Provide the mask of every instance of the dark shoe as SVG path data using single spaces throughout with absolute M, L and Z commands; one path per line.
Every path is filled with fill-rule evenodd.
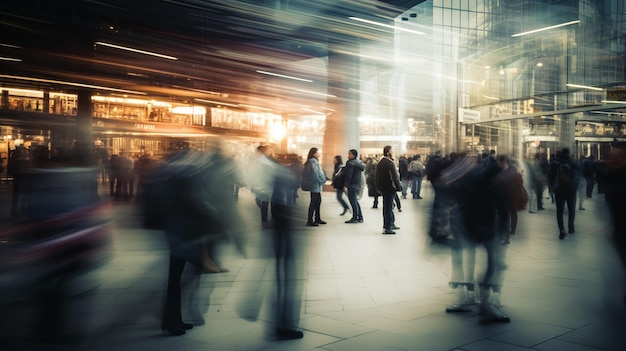
M 579 207 L 579 210 L 583 211 L 581 210 L 587 210 L 585 208 L 581 207 Z
M 480 323 L 510 323 L 510 318 L 505 315 L 495 306 L 491 304 L 487 304 L 482 306 L 481 305 L 480 313 L 481 317 L 480 319 Z
M 344 222 L 346 223 L 359 223 L 359 220 L 357 219 L 353 219 L 355 218 L 351 219 L 347 221 Z
M 320 225 L 314 222 L 307 222 L 306 225 L 309 226 L 318 226 Z
M 303 338 L 303 332 L 298 330 L 292 329 L 282 328 L 278 328 L 280 329 L 276 329 L 276 334 L 279 340 L 287 340 L 298 339 Z
M 401 228 L 394 225 L 389 229 L 395 230 L 399 230 Z
M 379 207 L 378 206 L 375 205 L 371 208 L 375 209 Z
M 381 234 L 396 234 L 396 232 L 390 229 L 388 229 L 382 232 L 384 233 Z
M 402 212 L 402 209 L 400 208 L 398 208 L 398 212 Z
M 575 229 L 574 228 L 570 228 L 568 231 L 569 234 L 571 234 L 575 233 Z
M 316 220 L 315 223 L 318 224 L 327 224 L 327 222 L 320 219 L 321 220 Z
M 559 235 L 559 239 L 564 239 L 567 235 L 567 233 L 563 230 L 561 230 Z
M 418 195 L 417 198 L 418 199 L 424 199 L 422 197 Z
M 543 206 L 542 208 L 538 208 L 538 210 L 545 210 L 545 209 Z
M 345 208 L 347 209 L 344 209 L 342 213 L 339 215 L 341 216 L 345 215 L 348 211 L 350 209 Z

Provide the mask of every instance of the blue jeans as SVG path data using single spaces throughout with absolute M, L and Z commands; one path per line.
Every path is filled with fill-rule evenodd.
M 388 192 L 382 193 L 383 203 L 383 224 L 384 228 L 390 230 L 395 224 L 395 217 L 393 213 L 393 207 L 394 199 L 396 195 L 395 192 Z
M 347 210 L 349 207 L 345 200 L 344 201 L 343 196 L 344 192 L 342 188 L 338 189 L 336 189 L 336 194 L 337 200 L 342 206 L 344 210 Z M 349 199 L 349 194 L 348 197 Z
M 416 197 L 420 196 L 421 191 L 421 187 L 423 176 L 421 177 L 416 176 L 412 176 L 412 187 L 411 192 L 413 196 L 413 198 L 418 198 Z
M 362 220 L 363 218 L 361 209 L 360 205 L 357 200 L 359 189 L 352 188 L 348 188 L 348 199 L 350 202 L 352 209 L 353 214 L 352 219 L 358 220 Z

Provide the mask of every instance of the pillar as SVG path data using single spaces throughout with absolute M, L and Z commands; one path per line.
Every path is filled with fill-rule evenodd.
M 92 126 L 93 114 L 93 106 L 91 101 L 92 91 L 90 90 L 79 90 L 78 92 L 77 107 L 75 148 L 80 161 L 88 162 L 87 158 L 90 154 L 93 148 L 93 130 Z
M 327 104 L 332 110 L 326 117 L 322 154 L 322 166 L 329 178 L 333 171 L 333 159 L 335 155 L 341 155 L 345 162 L 347 158 L 348 150 L 353 149 L 360 150 L 360 133 L 358 119 L 359 60 L 356 56 L 337 52 L 332 44 L 329 46 L 328 67 L 328 93 Z M 347 48 L 343 44 L 340 49 L 344 52 L 357 52 L 358 48 Z

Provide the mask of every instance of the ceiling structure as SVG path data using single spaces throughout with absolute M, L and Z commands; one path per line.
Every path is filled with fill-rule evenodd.
M 383 23 L 393 23 L 394 18 L 425 0 L 390 0 L 378 1 L 332 0 L 309 1 L 301 0 L 219 0 L 215 1 L 193 0 L 132 1 L 126 0 L 6 0 L 0 8 L 0 84 L 7 86 L 24 86 L 61 91 L 89 88 L 100 94 L 119 93 L 138 96 L 145 95 L 192 103 L 219 104 L 286 115 L 303 114 L 303 106 L 315 109 L 315 104 L 325 104 L 326 70 L 313 62 L 327 56 L 329 45 L 349 48 L 361 41 L 388 42 L 393 40 L 393 29 L 367 24 L 349 18 L 356 17 Z

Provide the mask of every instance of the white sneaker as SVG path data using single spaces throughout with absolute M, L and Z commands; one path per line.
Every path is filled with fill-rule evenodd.
M 459 286 L 461 287 L 456 288 L 457 292 L 457 297 L 456 302 L 451 305 L 446 306 L 446 312 L 452 313 L 453 312 L 469 312 L 473 311 L 468 307 L 473 303 L 468 303 L 470 300 L 474 302 L 473 293 L 471 297 L 466 294 L 464 286 Z

